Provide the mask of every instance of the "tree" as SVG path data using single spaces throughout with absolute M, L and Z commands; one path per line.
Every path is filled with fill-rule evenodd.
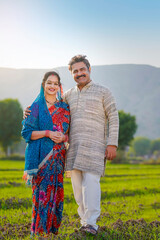
M 119 111 L 119 120 L 120 124 L 119 133 L 119 148 L 122 150 L 124 150 L 127 145 L 128 147 L 130 143 L 133 138 L 137 128 L 136 119 L 136 117 L 129 114 L 130 113 L 124 113 L 126 112 L 122 111 L 123 110 Z
M 154 153 L 154 151 L 160 151 L 160 139 L 154 139 L 156 140 L 152 140 L 151 143 L 151 153 Z
M 137 137 L 133 140 L 132 144 L 134 151 L 136 155 L 137 156 L 141 156 L 148 155 L 150 153 L 151 145 L 151 140 L 147 138 L 143 137 Z
M 7 150 L 9 146 L 11 146 L 13 142 L 15 142 L 20 141 L 21 137 L 21 131 L 22 127 L 21 123 L 23 118 L 23 111 L 21 106 L 18 100 L 16 99 L 6 99 L 0 101 L 0 142 L 3 149 L 6 154 L 7 154 Z

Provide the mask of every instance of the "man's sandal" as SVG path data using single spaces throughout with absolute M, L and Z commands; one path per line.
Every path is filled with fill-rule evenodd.
M 85 231 L 85 226 L 81 226 L 80 228 L 76 228 L 74 229 L 76 233 L 77 232 L 81 231 L 81 232 Z
M 84 231 L 93 235 L 96 235 L 97 234 L 97 230 L 91 225 L 88 224 L 84 227 L 86 228 L 82 231 Z
M 85 226 L 82 226 L 78 229 L 81 231 L 85 231 L 86 226 L 85 228 Z

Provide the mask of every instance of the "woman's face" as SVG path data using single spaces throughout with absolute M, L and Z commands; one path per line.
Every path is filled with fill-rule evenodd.
M 58 77 L 55 75 L 50 75 L 47 79 L 44 85 L 44 94 L 47 95 L 56 95 L 59 89 Z

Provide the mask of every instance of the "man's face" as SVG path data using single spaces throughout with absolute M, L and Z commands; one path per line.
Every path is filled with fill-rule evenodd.
M 90 68 L 88 69 L 86 65 L 84 64 L 86 63 L 80 62 L 73 64 L 72 67 L 71 73 L 74 79 L 77 83 L 79 88 L 82 88 L 91 81 L 90 77 L 90 73 L 91 69 Z

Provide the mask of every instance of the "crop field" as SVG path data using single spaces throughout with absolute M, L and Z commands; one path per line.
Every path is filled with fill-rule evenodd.
M 64 177 L 64 187 L 65 195 L 63 217 L 62 223 L 57 236 L 51 236 L 51 239 L 90 239 L 123 240 L 127 239 L 138 240 L 160 240 L 160 165 L 129 165 L 107 164 L 105 177 L 101 178 L 101 188 L 102 192 L 101 201 L 101 214 L 98 220 L 99 229 L 97 236 L 94 237 L 79 231 L 80 224 L 77 212 L 77 206 L 75 202 L 70 179 Z M 26 186 L 22 179 L 24 164 L 22 161 L 8 161 L 0 161 L 0 239 L 30 239 L 30 229 L 32 209 L 32 197 L 31 188 Z

